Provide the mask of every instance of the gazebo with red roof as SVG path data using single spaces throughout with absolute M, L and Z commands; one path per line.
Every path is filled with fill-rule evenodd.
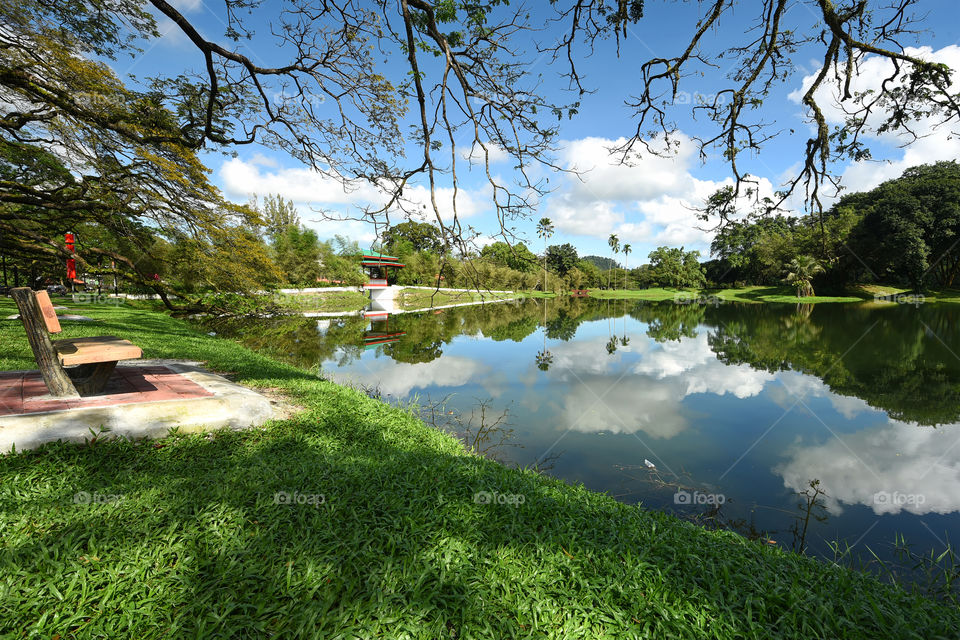
M 371 251 L 364 251 L 362 256 L 361 265 L 367 272 L 370 279 L 364 286 L 364 290 L 370 293 L 371 301 L 382 302 L 392 299 L 392 295 L 386 293 L 389 287 L 388 280 L 388 269 L 399 269 L 405 266 L 397 257 L 386 255 L 382 253 Z

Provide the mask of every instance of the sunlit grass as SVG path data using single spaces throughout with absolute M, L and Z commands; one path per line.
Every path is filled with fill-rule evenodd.
M 423 289 L 403 288 L 398 294 L 395 300 L 402 309 L 409 310 L 459 304 L 500 300 L 518 297 L 513 294 L 487 291 L 458 291 L 447 289 Z
M 632 299 L 656 301 L 680 300 L 685 301 L 700 299 L 711 301 L 715 299 L 727 301 L 751 303 L 839 303 L 874 302 L 877 295 L 886 296 L 910 295 L 909 289 L 882 285 L 857 285 L 849 288 L 843 295 L 819 295 L 804 297 L 798 297 L 794 288 L 786 286 L 748 286 L 736 288 L 704 289 L 690 289 L 658 288 L 623 290 L 608 290 L 590 289 L 590 296 L 605 299 Z M 960 302 L 960 290 L 930 290 L 923 293 L 920 299 L 924 302 Z
M 287 294 L 279 294 L 275 296 L 278 303 L 290 310 L 300 312 L 317 312 L 356 311 L 362 309 L 369 304 L 369 297 L 366 293 L 355 291 L 324 291 L 313 293 Z
M 3 637 L 154 638 L 206 637 L 427 638 L 955 638 L 960 613 L 858 573 L 747 540 L 733 533 L 712 531 L 529 471 L 517 471 L 467 453 L 458 441 L 421 423 L 414 415 L 200 331 L 166 315 L 128 307 L 88 306 L 83 309 L 96 323 L 64 322 L 64 338 L 109 333 L 134 340 L 148 357 L 199 359 L 247 385 L 281 390 L 306 411 L 293 418 L 248 431 L 178 436 L 142 443 L 101 440 L 90 446 L 58 445 L 0 458 L 0 633 Z M 0 369 L 29 368 L 32 362 L 20 322 L 1 320 Z M 479 492 L 524 498 L 522 504 L 481 504 L 473 497 Z M 296 505 L 296 495 L 317 498 Z M 0 301 L 0 310 L 12 312 L 9 301 Z

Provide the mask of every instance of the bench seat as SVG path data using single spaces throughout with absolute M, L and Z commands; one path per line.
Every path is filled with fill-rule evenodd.
M 103 336 L 64 340 L 56 340 L 52 342 L 62 366 L 68 366 L 115 361 L 140 358 L 142 354 L 142 349 L 129 341 L 112 336 Z
M 50 336 L 62 330 L 55 310 L 46 291 L 33 292 L 30 288 L 17 288 L 10 290 L 20 312 L 20 317 L 36 361 L 50 394 L 55 397 L 77 397 L 99 393 L 104 389 L 118 361 L 141 358 L 142 350 L 129 341 L 112 336 L 104 336 L 52 341 Z

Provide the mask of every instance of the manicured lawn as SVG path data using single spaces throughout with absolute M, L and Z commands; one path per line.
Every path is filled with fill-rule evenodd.
M 790 303 L 794 304 L 801 303 L 835 303 L 862 302 L 866 297 L 858 291 L 852 291 L 845 295 L 818 295 L 799 298 L 796 294 L 796 289 L 786 286 L 750 286 L 750 287 L 723 289 L 719 290 L 705 291 L 707 295 L 712 294 L 723 300 L 745 302 Z
M 591 289 L 589 296 L 599 298 L 634 299 L 656 301 L 665 301 L 698 302 L 709 304 L 718 300 L 753 303 L 824 303 L 875 302 L 875 295 L 901 296 L 901 301 L 911 294 L 907 289 L 880 285 L 858 285 L 849 289 L 844 295 L 834 296 L 820 295 L 798 298 L 793 288 L 785 286 L 750 286 L 738 288 L 712 289 L 697 290 L 692 289 L 655 288 L 635 290 L 607 290 Z M 934 290 L 926 292 L 921 298 L 915 296 L 905 303 L 960 302 L 960 290 Z M 884 305 L 896 302 L 895 298 L 892 302 L 880 302 Z
M 798 299 L 794 289 L 787 287 L 750 286 L 739 288 L 701 290 L 695 289 L 654 288 L 637 290 L 591 290 L 590 297 L 621 299 L 634 299 L 656 301 L 673 301 L 709 304 L 718 301 L 725 301 L 755 303 L 765 302 L 772 303 L 787 303 L 860 302 L 866 298 L 859 295 L 837 296 L 812 296 Z
M 369 296 L 365 293 L 354 291 L 327 291 L 318 293 L 288 294 L 276 294 L 276 301 L 292 310 L 302 312 L 356 311 L 365 308 L 369 302 Z
M 395 299 L 400 308 L 408 310 L 474 302 L 497 300 L 518 297 L 514 294 L 482 291 L 457 291 L 445 289 L 421 289 L 403 288 Z
M 456 440 L 428 427 L 409 413 L 202 332 L 162 314 L 125 307 L 84 307 L 97 323 L 64 322 L 64 337 L 110 333 L 141 344 L 145 357 L 198 359 L 250 386 L 281 390 L 305 409 L 299 416 L 252 431 L 174 437 L 143 443 L 99 440 L 88 446 L 56 445 L 0 458 L 0 636 L 18 638 L 302 637 L 339 638 L 954 638 L 960 625 L 960 611 L 882 584 L 865 574 L 831 566 L 726 532 L 715 532 L 528 471 L 513 470 L 467 453 Z M 0 320 L 0 369 L 27 368 L 33 365 L 19 322 Z M 478 503 L 478 492 L 497 493 L 516 505 Z M 8 300 L 1 300 L 0 318 L 14 312 Z

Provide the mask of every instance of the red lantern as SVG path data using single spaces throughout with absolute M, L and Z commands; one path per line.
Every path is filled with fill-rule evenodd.
M 77 276 L 76 267 L 76 261 L 72 258 L 68 258 L 66 262 L 67 278 L 68 281 L 76 280 Z M 65 242 L 67 250 L 74 254 L 75 251 L 74 243 L 75 241 L 75 235 L 71 232 L 65 233 Z

